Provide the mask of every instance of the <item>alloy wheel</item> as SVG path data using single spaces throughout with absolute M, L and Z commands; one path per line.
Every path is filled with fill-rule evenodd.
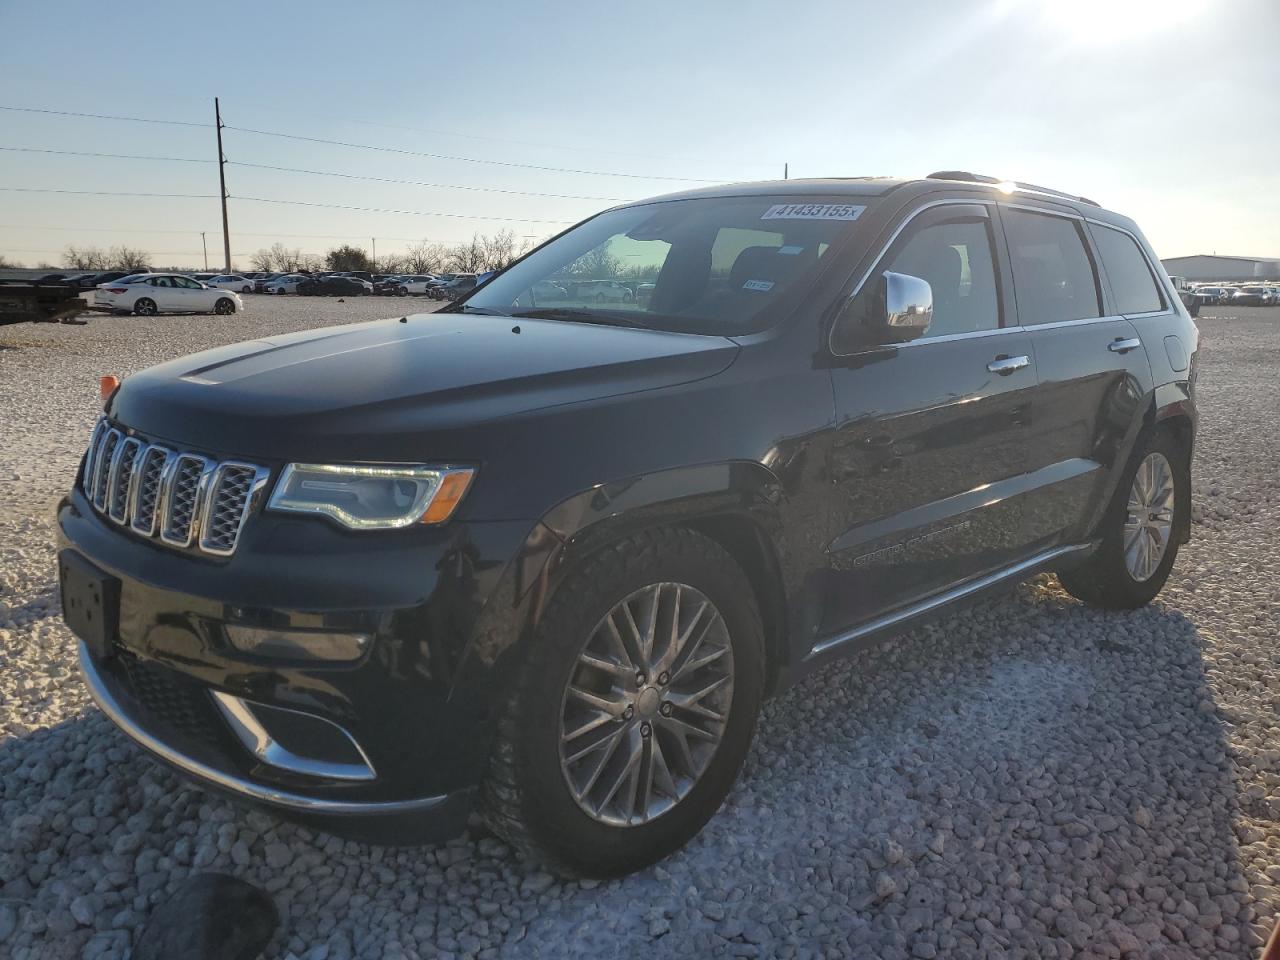
M 598 624 L 587 639 L 562 698 L 560 736 L 561 769 L 566 783 L 577 805 L 594 820 L 613 826 L 633 826 L 647 823 L 672 809 L 689 794 L 709 765 L 723 737 L 733 697 L 734 661 L 728 628 L 719 610 L 703 593 L 686 584 L 665 582 L 649 585 L 624 598 Z
M 1172 532 L 1175 502 L 1175 489 L 1172 469 L 1166 457 L 1161 452 L 1152 452 L 1139 464 L 1129 496 L 1124 531 L 1124 558 L 1129 573 L 1138 582 L 1149 580 L 1159 567 L 1168 549 Z

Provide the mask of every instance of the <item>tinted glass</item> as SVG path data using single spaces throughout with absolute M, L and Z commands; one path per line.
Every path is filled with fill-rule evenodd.
M 1128 314 L 1159 311 L 1164 308 L 1163 299 L 1146 260 L 1134 239 L 1121 231 L 1091 225 L 1092 233 L 1115 300 L 1118 314 Z
M 788 197 L 758 196 L 737 198 L 701 198 L 654 203 L 607 211 L 552 241 L 478 289 L 465 304 L 521 317 L 531 310 L 553 319 L 585 320 L 696 333 L 732 335 L 763 329 L 790 310 L 819 270 L 830 244 L 854 230 L 869 198 L 839 198 L 794 204 Z M 640 286 L 647 285 L 643 296 L 636 295 Z
M 999 326 L 999 307 L 990 239 L 985 221 L 935 224 L 915 232 L 876 272 L 887 270 L 919 277 L 930 283 L 933 297 L 933 318 L 924 336 L 937 336 L 993 329 Z
M 1014 280 L 1019 320 L 1026 325 L 1076 320 L 1100 316 L 1100 300 L 1093 269 L 1075 220 L 1006 208 L 1003 214 Z
M 201 283 L 186 277 L 175 277 L 173 280 L 175 286 L 191 289 L 201 289 Z

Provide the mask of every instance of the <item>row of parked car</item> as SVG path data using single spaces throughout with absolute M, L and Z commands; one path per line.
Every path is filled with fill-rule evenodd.
M 1243 306 L 1271 306 L 1280 307 L 1280 284 L 1217 284 L 1203 283 L 1191 285 L 1194 294 L 1203 306 L 1220 305 Z
M 246 273 L 245 278 L 253 278 L 253 291 L 273 295 L 296 294 L 335 294 L 400 296 L 423 295 L 436 299 L 454 300 L 469 292 L 492 275 L 494 271 L 478 274 L 470 273 L 414 274 L 389 275 L 375 274 L 364 271 L 347 271 L 322 274 L 292 273 L 255 275 Z

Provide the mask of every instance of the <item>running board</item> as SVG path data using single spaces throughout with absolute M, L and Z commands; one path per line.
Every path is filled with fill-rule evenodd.
M 848 631 L 825 639 L 816 644 L 804 659 L 804 666 L 812 666 L 812 662 L 840 648 L 881 633 L 900 629 L 909 622 L 927 616 L 940 609 L 984 591 L 1008 582 L 1018 582 L 1046 569 L 1056 561 L 1068 556 L 1090 552 L 1096 544 L 1088 543 L 1055 548 L 1014 565 L 962 584 L 877 618 Z

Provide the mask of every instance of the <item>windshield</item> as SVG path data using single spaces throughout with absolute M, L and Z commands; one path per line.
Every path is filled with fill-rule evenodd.
M 757 196 L 741 198 L 703 198 L 660 202 L 608 211 L 569 231 L 477 289 L 461 309 L 480 308 L 515 316 L 533 316 L 706 334 L 737 335 L 760 330 L 779 319 L 818 272 L 823 258 L 833 243 L 852 229 L 867 205 L 840 199 Z

